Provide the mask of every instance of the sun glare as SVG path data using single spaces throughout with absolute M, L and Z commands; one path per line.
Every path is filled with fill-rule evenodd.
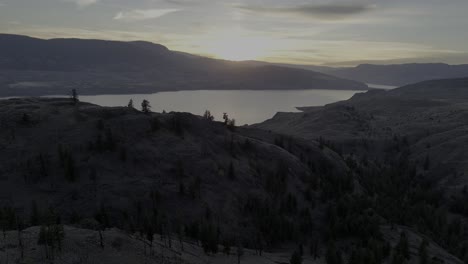
M 236 61 L 251 60 L 259 59 L 265 57 L 270 53 L 272 45 L 271 44 L 272 41 L 269 41 L 265 38 L 254 36 L 247 36 L 239 34 L 235 34 L 235 32 L 226 31 L 225 33 L 219 34 L 213 37 L 204 45 L 206 49 L 206 53 L 221 59 Z

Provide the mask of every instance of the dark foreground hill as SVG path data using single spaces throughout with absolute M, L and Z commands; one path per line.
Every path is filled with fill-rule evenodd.
M 322 107 L 304 107 L 302 113 L 279 113 L 273 118 L 255 127 L 310 140 L 321 140 L 343 155 L 349 167 L 359 174 L 359 181 L 366 193 L 370 194 L 375 200 L 374 208 L 380 213 L 396 223 L 411 226 L 436 240 L 442 246 L 463 259 L 467 259 L 468 236 L 466 232 L 468 216 L 468 211 L 466 206 L 468 179 L 466 172 L 468 161 L 468 79 L 428 81 L 388 91 L 373 91 L 356 95 L 349 100 L 332 104 Z M 443 230 L 457 229 L 457 238 L 448 239 Z
M 23 36 L 0 34 L 0 96 L 15 96 L 24 95 L 29 96 L 67 94 L 72 88 L 79 89 L 81 94 L 109 94 L 152 93 L 160 91 L 216 89 L 257 90 L 274 89 L 334 89 L 367 90 L 367 86 L 362 83 L 343 79 L 307 70 L 268 65 L 254 65 L 206 58 L 172 51 L 161 45 L 142 41 L 128 42 L 73 39 L 59 39 L 43 40 Z
M 367 175 L 373 169 L 375 174 L 390 173 L 385 166 L 361 166 L 339 153 L 329 141 L 304 140 L 249 127 L 232 127 L 200 117 L 183 113 L 143 113 L 131 108 L 106 108 L 84 103 L 74 104 L 68 99 L 30 99 L 0 100 L 0 222 L 5 235 L 0 248 L 0 260 L 15 258 L 24 263 L 36 263 L 48 258 L 60 263 L 89 263 L 97 259 L 105 263 L 128 263 L 129 258 L 138 263 L 166 260 L 171 263 L 196 263 L 236 261 L 237 248 L 247 247 L 243 261 L 250 263 L 288 262 L 293 253 L 302 254 L 306 263 L 321 263 L 340 259 L 361 263 L 369 257 L 380 263 L 406 260 L 415 264 L 421 259 L 451 263 L 462 263 L 448 245 L 460 244 L 459 229 L 463 223 L 449 225 L 443 221 L 443 212 L 424 211 L 429 220 L 438 219 L 430 231 L 438 232 L 436 236 L 429 235 L 426 225 L 407 227 L 397 225 L 401 219 L 420 221 L 410 209 L 380 188 L 381 183 L 389 191 L 395 191 L 393 184 L 404 184 L 409 172 L 401 165 L 402 175 L 389 184 Z M 413 196 L 406 197 L 408 203 L 421 196 L 439 198 L 428 185 L 423 182 L 414 185 L 421 189 Z M 420 255 L 419 246 L 428 252 L 427 256 Z M 61 224 L 73 225 L 62 230 Z

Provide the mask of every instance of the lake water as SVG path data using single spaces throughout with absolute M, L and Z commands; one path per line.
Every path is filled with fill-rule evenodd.
M 206 110 L 210 110 L 216 120 L 222 120 L 223 113 L 228 113 L 230 117 L 236 119 L 236 125 L 252 124 L 261 122 L 271 118 L 278 112 L 299 112 L 295 107 L 306 106 L 320 106 L 339 101 L 351 98 L 355 93 L 364 91 L 336 90 L 297 90 L 279 91 L 267 90 L 257 91 L 235 90 L 200 90 L 198 91 L 189 91 L 163 92 L 152 94 L 110 95 L 80 96 L 80 100 L 103 106 L 126 106 L 131 98 L 133 99 L 135 107 L 139 109 L 143 99 L 148 100 L 152 107 L 152 111 L 157 112 L 168 111 L 189 112 L 198 115 L 202 115 Z
M 367 83 L 368 87 L 378 89 L 390 90 L 393 89 L 398 88 L 398 86 L 383 85 L 379 84 L 375 84 Z

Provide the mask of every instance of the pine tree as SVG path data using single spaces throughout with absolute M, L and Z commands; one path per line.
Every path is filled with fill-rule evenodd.
M 206 110 L 203 116 L 203 118 L 209 121 L 213 121 L 214 120 L 214 116 L 212 116 L 211 112 L 208 110 Z
M 420 259 L 419 263 L 422 264 L 429 264 L 429 260 L 428 251 L 427 249 L 429 244 L 427 240 L 425 239 L 424 238 L 421 242 L 419 249 L 419 255 Z
M 46 226 L 42 225 L 39 232 L 37 244 L 40 245 L 44 245 L 45 255 L 46 253 L 46 258 L 49 258 L 48 243 L 47 245 L 48 239 L 47 230 Z
M 301 254 L 297 251 L 295 251 L 292 255 L 290 259 L 290 264 L 300 264 L 302 263 L 302 259 Z
M 54 240 L 55 239 L 58 246 L 59 251 L 63 250 L 62 249 L 63 239 L 64 241 L 65 235 L 64 227 L 62 224 L 58 223 L 53 227 L 54 236 Z
M 224 124 L 227 125 L 229 120 L 229 117 L 227 113 L 223 113 L 223 116 Z
M 31 120 L 30 116 L 26 113 L 23 113 L 22 118 L 22 120 L 21 120 L 23 124 L 29 124 Z
M 72 89 L 72 95 L 71 95 L 73 103 L 76 104 L 79 102 L 79 97 L 76 89 Z
M 328 246 L 326 254 L 326 260 L 327 264 L 343 264 L 343 260 L 341 252 L 336 248 L 333 242 Z
M 231 249 L 231 247 L 228 241 L 225 241 L 223 247 L 223 253 L 226 255 L 230 255 Z
M 400 234 L 400 239 L 398 243 L 395 247 L 394 252 L 394 259 L 396 256 L 400 256 L 404 258 L 409 260 L 410 259 L 410 255 L 408 238 L 406 232 L 403 232 L 403 230 Z
M 404 232 L 402 232 L 400 236 L 400 243 L 399 243 L 402 256 L 403 256 L 407 259 L 410 259 L 409 244 L 407 234 Z
M 233 163 L 231 162 L 229 166 L 228 175 L 228 176 L 230 180 L 234 180 L 236 179 L 236 175 Z
M 242 255 L 243 257 L 244 252 L 242 244 L 240 241 L 238 241 L 237 250 L 236 250 L 238 262 L 238 264 L 240 264 L 241 260 Z
M 134 109 L 134 106 L 133 99 L 130 99 L 130 100 L 127 106 L 129 108 Z
M 428 155 L 427 154 L 423 165 L 425 171 L 429 170 L 430 166 L 430 160 Z
M 36 201 L 32 201 L 31 210 L 30 220 L 30 224 L 33 226 L 35 226 L 39 224 L 40 218 L 39 212 Z
M 154 231 L 152 225 L 149 223 L 147 223 L 145 227 L 145 232 L 146 238 L 150 243 L 150 255 L 152 255 L 153 242 L 154 238 Z
M 142 112 L 147 114 L 148 113 L 150 112 L 151 106 L 148 100 L 144 99 L 141 104 L 142 110 Z

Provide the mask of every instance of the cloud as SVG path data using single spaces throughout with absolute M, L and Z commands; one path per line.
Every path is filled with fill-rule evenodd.
M 65 0 L 66 2 L 70 2 L 74 3 L 80 7 L 81 8 L 82 8 L 95 4 L 99 1 L 101 0 Z
M 115 20 L 120 20 L 130 22 L 139 21 L 158 18 L 168 14 L 180 11 L 179 9 L 150 9 L 146 10 L 136 9 L 137 10 L 128 11 L 124 11 L 117 13 L 114 17 Z
M 237 6 L 237 8 L 253 12 L 275 14 L 279 14 L 300 15 L 312 18 L 326 20 L 339 20 L 354 15 L 370 11 L 376 8 L 376 4 L 360 3 L 332 3 L 330 4 L 311 4 L 296 6 L 271 7 L 255 6 Z

